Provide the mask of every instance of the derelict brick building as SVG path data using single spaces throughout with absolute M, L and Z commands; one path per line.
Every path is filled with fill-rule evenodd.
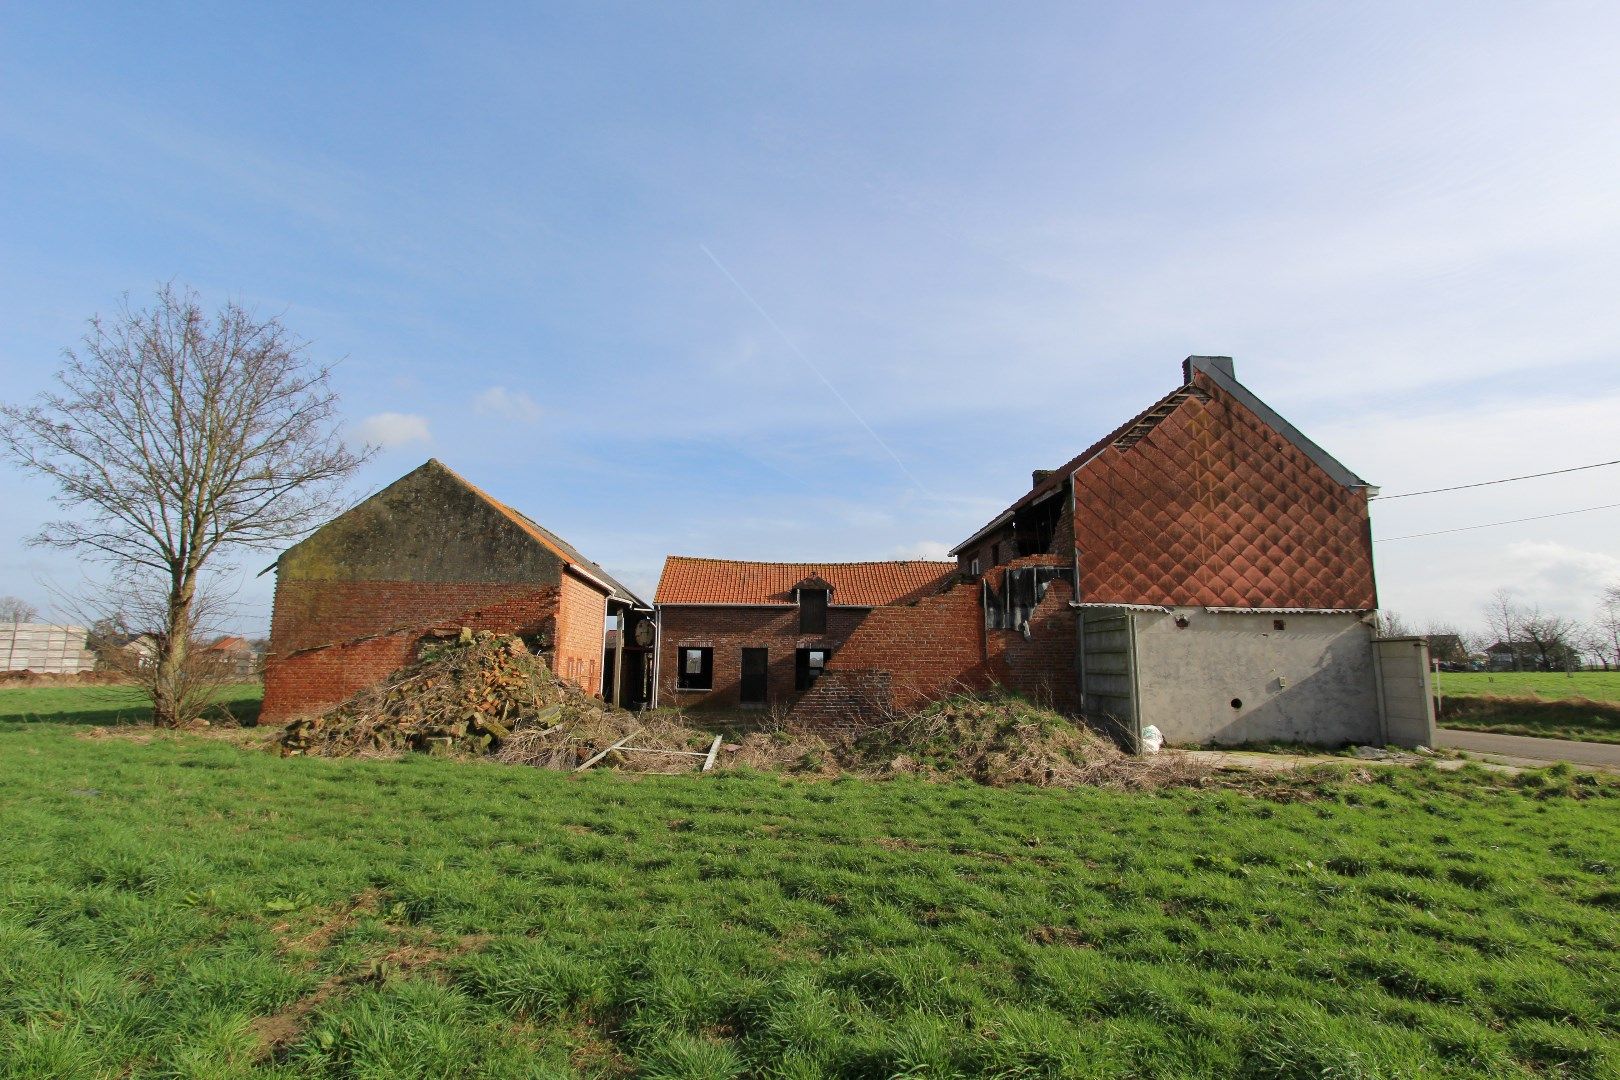
M 1367 501 L 1377 492 L 1238 383 L 1230 357 L 1193 356 L 1184 361 L 1182 385 L 1062 466 L 1034 472 L 1032 488 L 954 550 L 961 574 L 954 585 L 911 606 L 873 611 L 829 660 L 826 674 L 795 707 L 795 715 L 812 723 L 857 724 L 867 717 L 908 709 L 961 687 L 1006 686 L 1114 726 L 1129 744 L 1152 724 L 1172 743 L 1193 744 L 1277 740 L 1321 743 L 1431 741 L 1433 712 L 1411 642 L 1375 641 L 1376 596 Z
M 659 618 L 658 703 L 662 705 L 759 705 L 789 703 L 811 687 L 848 637 L 876 609 L 907 605 L 938 592 L 957 572 L 956 563 L 936 561 L 895 561 L 852 563 L 797 563 L 757 562 L 672 556 L 666 559 L 655 597 Z
M 466 627 L 521 634 L 543 653 L 557 675 L 589 692 L 637 705 L 647 699 L 650 646 L 638 644 L 637 622 L 650 621 L 651 607 L 555 534 L 477 488 L 438 461 L 430 461 L 322 527 L 279 557 L 270 646 L 265 667 L 264 719 L 278 721 L 328 708 L 411 661 L 423 640 L 437 631 Z M 617 616 L 630 632 L 606 654 L 608 617 Z

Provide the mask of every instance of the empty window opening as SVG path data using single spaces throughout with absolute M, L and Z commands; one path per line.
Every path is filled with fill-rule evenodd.
M 683 690 L 713 690 L 713 649 L 706 647 L 679 647 L 678 652 L 679 665 L 677 679 L 677 688 Z
M 795 689 L 802 692 L 810 689 L 823 671 L 830 656 L 830 650 L 825 648 L 802 648 L 795 651 Z

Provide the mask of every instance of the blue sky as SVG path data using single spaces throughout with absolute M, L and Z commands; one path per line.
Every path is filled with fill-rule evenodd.
M 0 384 L 11 402 L 35 392 L 88 316 L 169 277 L 281 316 L 324 358 L 344 358 L 337 379 L 351 433 L 387 444 L 355 489 L 372 490 L 434 455 L 534 516 L 649 593 L 665 553 L 799 560 L 939 555 L 1022 491 L 1032 468 L 1053 466 L 1174 385 L 1186 353 L 1232 354 L 1243 381 L 1350 466 L 1391 493 L 1620 457 L 1620 69 L 1611 56 L 1620 18 L 1614 4 L 1255 5 L 536 5 L 443 7 L 11 5 L 0 14 Z M 1620 572 L 1620 510 L 1380 545 L 1381 598 L 1410 617 L 1476 622 L 1486 594 L 1500 586 L 1578 617 Z M 1620 501 L 1620 469 L 1374 506 L 1380 538 Z M 46 487 L 0 469 L 0 592 L 48 600 L 42 580 L 71 580 L 76 561 L 22 543 L 51 512 Z M 270 579 L 247 579 L 240 597 L 248 630 L 267 621 Z

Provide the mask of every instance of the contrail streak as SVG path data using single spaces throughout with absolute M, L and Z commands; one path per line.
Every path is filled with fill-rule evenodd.
M 928 489 L 912 472 L 892 449 L 825 375 L 817 365 L 803 352 L 769 313 L 705 245 L 700 243 L 699 248 L 745 299 L 774 330 L 788 347 L 820 381 L 860 425 L 878 444 L 912 483 L 925 494 L 929 494 Z

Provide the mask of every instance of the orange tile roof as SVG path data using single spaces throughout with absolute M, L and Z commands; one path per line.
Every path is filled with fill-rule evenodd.
M 841 563 L 799 563 L 757 562 L 678 556 L 667 556 L 654 600 L 660 604 L 733 605 L 790 605 L 795 602 L 791 591 L 803 580 L 818 575 L 834 587 L 829 601 L 833 606 L 875 607 L 915 600 L 939 591 L 958 568 L 955 562 L 913 560 Z

